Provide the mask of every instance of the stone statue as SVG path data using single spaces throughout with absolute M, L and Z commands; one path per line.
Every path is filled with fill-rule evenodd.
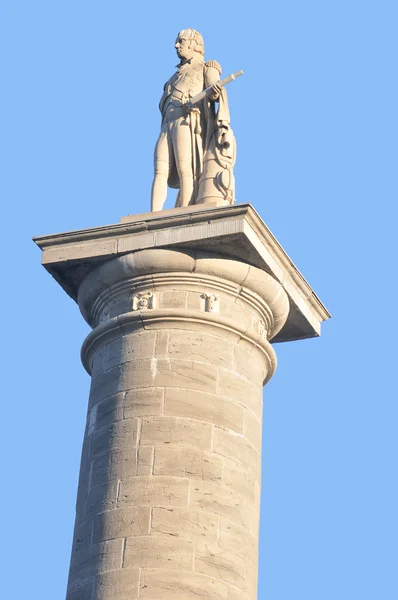
M 236 148 L 235 139 L 231 129 L 227 97 L 224 85 L 241 74 L 241 71 L 220 81 L 221 67 L 216 60 L 204 61 L 204 43 L 200 33 L 192 29 L 184 29 L 178 34 L 175 45 L 180 62 L 177 66 L 177 72 L 166 82 L 159 106 L 162 117 L 161 131 L 155 148 L 154 159 L 154 179 L 152 188 L 151 211 L 162 210 L 167 194 L 167 186 L 179 189 L 175 207 L 179 207 L 216 201 L 220 205 L 234 203 L 234 186 L 233 167 L 235 162 Z

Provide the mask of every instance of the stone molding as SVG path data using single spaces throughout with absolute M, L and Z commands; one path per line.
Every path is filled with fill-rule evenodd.
M 88 335 L 83 343 L 81 353 L 81 360 L 87 372 L 91 375 L 92 362 L 97 352 L 105 345 L 124 335 L 129 334 L 140 329 L 187 329 L 200 332 L 205 330 L 209 333 L 231 335 L 231 341 L 245 340 L 262 351 L 267 365 L 266 371 L 267 375 L 264 380 L 263 386 L 269 381 L 275 372 L 277 364 L 276 354 L 271 344 L 265 339 L 258 321 L 258 329 L 248 332 L 231 318 L 224 318 L 217 313 L 192 311 L 176 309 L 155 309 L 145 313 L 134 311 L 113 318 L 101 323 Z
M 214 331 L 231 336 L 235 343 L 240 339 L 246 340 L 262 351 L 267 366 L 265 384 L 272 376 L 276 367 L 276 356 L 269 341 L 283 327 L 289 312 L 289 301 L 282 287 L 269 274 L 254 267 L 215 254 L 174 250 L 152 249 L 136 252 L 113 259 L 94 269 L 85 279 L 79 289 L 78 298 L 81 311 L 87 322 L 94 328 L 85 341 L 82 348 L 82 361 L 87 371 L 91 373 L 93 357 L 106 344 L 119 337 L 140 329 L 172 328 Z
M 151 287 L 152 294 L 164 287 L 184 287 L 191 286 L 211 288 L 230 294 L 234 298 L 239 297 L 254 304 L 258 310 L 264 309 L 264 317 L 268 327 L 268 339 L 272 339 L 284 325 L 289 312 L 289 301 L 281 285 L 269 274 L 257 268 L 215 253 L 205 253 L 185 250 L 151 249 L 128 254 L 108 261 L 95 269 L 83 280 L 78 292 L 78 303 L 83 316 L 92 327 L 98 323 L 100 314 L 104 309 L 104 305 L 117 295 L 124 295 L 132 290 L 140 292 Z M 207 293 L 203 288 L 202 293 Z

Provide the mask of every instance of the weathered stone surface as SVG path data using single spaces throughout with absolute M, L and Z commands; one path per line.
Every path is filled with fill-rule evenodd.
M 83 519 L 89 519 L 99 513 L 110 510 L 116 507 L 118 492 L 118 480 L 112 480 L 114 481 L 104 483 L 91 488 L 87 496 L 84 510 Z
M 125 419 L 142 416 L 150 416 L 161 415 L 163 410 L 163 402 L 164 392 L 163 388 L 152 387 L 145 389 L 146 388 L 134 389 L 126 392 L 124 406 L 124 415 Z
M 258 533 L 259 513 L 254 508 L 252 503 L 247 501 L 244 497 L 237 493 L 233 490 L 221 488 L 211 483 L 198 481 L 193 484 L 190 495 L 190 506 L 222 517 L 244 527 L 254 535 Z
M 168 350 L 168 354 L 170 358 L 178 358 L 186 360 L 188 356 L 191 360 L 208 363 L 212 365 L 231 367 L 233 364 L 233 359 L 234 347 L 226 340 L 221 337 L 197 332 L 182 332 L 177 330 L 171 332 Z
M 97 457 L 92 461 L 91 484 L 93 487 L 106 482 L 116 479 L 120 479 L 126 477 L 131 477 L 136 474 L 137 466 L 137 449 L 134 447 L 129 447 L 105 453 Z
M 243 495 L 256 506 L 258 499 L 258 485 L 257 472 L 252 471 L 246 466 L 240 465 L 235 462 L 226 459 L 224 464 L 223 483 L 226 488 L 233 490 Z
M 157 360 L 153 367 L 153 379 L 154 385 L 166 387 L 174 387 L 207 392 L 212 393 L 216 393 L 217 369 L 215 366 L 192 361 L 188 355 L 186 360 L 181 360 L 177 359 L 169 360 L 165 360 L 161 359 Z
M 260 459 L 259 451 L 244 437 L 229 431 L 217 427 L 214 429 L 213 444 L 214 452 L 236 461 L 237 463 L 252 469 L 257 472 Z
M 168 351 L 168 347 L 170 332 L 166 330 L 160 330 L 162 329 L 156 331 L 155 350 L 154 358 L 166 357 Z
M 97 540 L 93 540 L 94 544 L 87 548 L 76 550 L 72 553 L 70 572 L 70 579 L 71 583 L 77 579 L 88 578 L 103 572 L 111 571 L 122 567 L 122 560 L 124 543 L 122 539 L 113 539 L 100 543 L 96 543 Z
M 217 515 L 207 513 L 192 509 L 159 508 L 155 507 L 152 512 L 151 534 L 155 536 L 160 535 L 178 537 L 195 541 L 207 540 L 210 541 L 216 541 L 218 534 L 218 526 L 219 520 Z
M 263 384 L 256 385 L 246 378 L 232 371 L 222 368 L 219 372 L 217 383 L 218 384 L 217 389 L 218 394 L 228 397 L 252 411 L 256 415 L 258 419 L 262 419 L 262 387 L 259 387 Z
M 137 444 L 138 424 L 139 426 L 138 419 L 128 419 L 103 427 L 95 432 L 92 436 L 90 450 L 90 458 L 93 459 L 102 454 L 120 449 L 134 448 Z
M 125 393 L 111 395 L 98 403 L 90 410 L 88 417 L 88 434 L 91 435 L 106 425 L 110 425 L 124 418 L 124 409 Z
M 147 536 L 141 537 L 127 538 L 124 557 L 124 567 L 159 568 L 189 570 L 193 570 L 194 543 L 186 540 L 169 537 L 167 539 L 158 537 Z
M 92 519 L 90 518 L 76 526 L 74 533 L 74 536 L 72 549 L 72 553 L 76 550 L 85 549 L 91 546 L 92 530 Z
M 247 349 L 241 341 L 239 344 L 235 344 L 233 348 L 233 355 L 235 370 L 240 375 L 245 377 L 257 385 L 262 386 L 265 375 L 264 357 L 262 351 L 255 347 L 251 346 Z
M 215 424 L 221 427 L 227 428 L 241 434 L 243 433 L 243 408 L 229 399 L 219 396 L 193 390 L 183 390 L 176 388 L 168 388 L 165 397 L 164 415 L 179 416 L 191 418 Z
M 257 589 L 254 596 L 250 597 L 246 594 L 240 589 L 236 587 L 232 586 L 228 586 L 228 600 L 257 600 Z
M 174 506 L 188 506 L 189 480 L 177 477 L 167 476 L 137 476 L 121 481 L 118 499 L 118 506 L 122 508 L 126 506 L 133 505 L 141 506 L 142 505 L 161 506 L 165 507 Z
M 142 418 L 142 428 L 140 441 L 141 445 L 159 445 L 163 444 L 184 445 L 189 445 L 206 450 L 211 448 L 212 428 L 210 424 L 186 418 L 168 417 L 156 417 L 152 418 Z
M 107 511 L 95 516 L 93 526 L 93 543 L 95 543 L 116 538 L 121 538 L 138 535 L 145 535 L 149 533 L 150 519 L 150 508 L 144 507 L 131 507 Z
M 244 410 L 243 418 L 244 424 L 243 435 L 248 441 L 252 443 L 259 452 L 261 452 L 262 446 L 262 424 L 256 416 L 248 410 Z
M 153 471 L 154 452 L 154 448 L 149 446 L 141 446 L 137 452 L 137 473 L 135 473 L 139 476 L 145 476 L 152 475 Z
M 191 479 L 198 479 L 221 484 L 223 471 L 223 461 L 221 457 L 213 453 L 200 450 L 187 446 L 178 447 L 178 448 L 166 446 L 157 446 L 155 451 L 154 470 L 154 475 L 173 475 L 181 477 L 187 477 Z
M 215 544 L 213 545 L 209 544 L 197 543 L 195 551 L 195 572 L 200 573 L 223 580 L 236 586 L 253 597 L 257 589 L 256 570 L 242 555 L 232 551 L 228 551 Z
M 97 352 L 93 361 L 92 376 L 93 380 L 107 370 L 116 366 L 139 359 L 152 358 L 155 354 L 155 332 L 146 331 L 144 332 L 138 332 L 133 336 L 124 336 L 118 337 L 105 345 Z M 129 299 L 129 305 L 128 309 L 131 310 L 131 299 Z M 120 309 L 118 314 L 124 311 Z
M 187 300 L 187 292 L 182 290 L 171 290 L 169 291 L 165 291 L 160 293 L 159 306 L 163 308 L 163 307 L 172 308 L 186 308 Z
M 87 578 L 83 577 L 75 579 L 68 587 L 67 592 L 67 596 L 68 600 L 92 600 L 93 585 L 94 579 L 92 576 Z
M 94 588 L 94 596 L 95 600 L 134 600 L 138 598 L 140 572 L 138 568 L 124 568 L 119 570 L 107 573 L 104 573 L 97 576 Z
M 225 519 L 220 520 L 218 545 L 225 550 L 240 554 L 246 560 L 250 561 L 253 567 L 257 567 L 258 557 L 258 542 L 257 535 L 250 533 L 246 527 L 243 527 Z
M 217 579 L 213 579 L 200 574 L 188 573 L 177 570 L 173 571 L 169 570 L 155 569 L 143 569 L 141 578 L 140 597 L 146 600 L 209 600 L 228 600 L 228 588 L 224 583 Z

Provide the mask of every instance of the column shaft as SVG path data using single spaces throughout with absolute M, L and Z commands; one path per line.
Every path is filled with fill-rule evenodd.
M 220 256 L 183 251 L 148 250 L 113 259 L 89 274 L 79 290 L 79 307 L 94 329 L 83 345 L 82 359 L 92 378 L 81 466 L 74 537 L 67 600 L 201 599 L 222 600 L 255 600 L 257 596 L 257 576 L 261 454 L 262 384 L 274 374 L 275 354 L 267 341 L 284 323 L 288 313 L 288 301 L 280 285 L 264 271 Z

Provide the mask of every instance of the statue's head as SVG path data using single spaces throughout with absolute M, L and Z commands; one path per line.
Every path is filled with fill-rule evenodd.
M 176 39 L 175 46 L 177 54 L 180 59 L 190 59 L 197 53 L 203 56 L 204 54 L 204 44 L 203 39 L 201 34 L 193 29 L 189 28 L 180 31 Z

